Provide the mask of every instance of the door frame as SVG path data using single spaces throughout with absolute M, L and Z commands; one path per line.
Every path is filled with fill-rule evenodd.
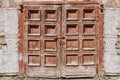
M 101 4 L 97 2 L 88 2 L 82 1 L 84 2 L 76 1 L 65 1 L 67 2 L 63 1 L 56 1 L 58 2 L 50 1 L 41 1 L 39 2 L 35 1 L 37 2 L 31 1 L 25 1 L 27 2 L 23 2 L 20 6 L 21 7 L 19 11 L 20 11 L 19 14 L 19 34 L 18 39 L 19 37 L 19 43 L 18 41 L 19 45 L 19 50 L 18 48 L 19 54 L 19 62 L 18 60 L 19 64 L 19 75 L 24 75 L 25 77 L 26 73 L 26 63 L 28 63 L 24 61 L 25 58 L 24 49 L 23 39 L 24 41 L 23 37 L 24 31 L 23 33 L 24 25 L 25 17 L 24 19 L 25 14 L 23 12 L 25 7 L 26 9 L 26 6 L 31 5 L 49 5 L 47 4 L 51 5 L 49 4 L 54 5 L 64 5 L 69 4 L 70 6 L 70 4 L 74 5 L 72 4 L 77 5 L 75 4 L 84 5 L 90 5 L 97 6 L 97 7 L 99 10 L 99 16 L 97 16 L 99 20 L 98 19 L 99 23 L 99 32 L 98 32 L 99 34 L 98 39 L 97 37 L 99 43 L 97 47 L 99 48 L 98 57 L 98 61 L 96 62 L 99 62 L 95 65 L 97 65 L 97 73 L 101 73 L 99 72 L 103 71 L 103 45 L 104 47 L 103 42 L 103 37 L 104 39 L 103 32 L 103 23 L 104 15 L 102 10 L 103 8 L 102 4 Z

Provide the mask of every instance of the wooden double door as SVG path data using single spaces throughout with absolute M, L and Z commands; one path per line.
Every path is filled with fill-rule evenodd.
M 25 3 L 23 9 L 22 21 L 23 27 L 21 28 L 23 37 L 22 40 L 22 49 L 24 57 L 23 61 L 25 64 L 25 71 L 27 75 L 27 76 L 40 77 L 44 77 L 55 78 L 60 77 L 69 78 L 86 77 L 92 77 L 96 75 L 99 67 L 99 46 L 100 18 L 100 12 L 99 5 L 95 4 L 66 4 L 31 4 Z

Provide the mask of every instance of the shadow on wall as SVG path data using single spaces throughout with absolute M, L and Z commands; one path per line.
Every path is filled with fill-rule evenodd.
M 6 50 L 7 44 L 5 40 L 5 34 L 3 30 L 1 28 L 0 30 L 0 50 Z
M 117 41 L 115 45 L 117 52 L 118 55 L 120 55 L 120 27 L 118 27 L 117 30 L 118 30 L 117 37 Z

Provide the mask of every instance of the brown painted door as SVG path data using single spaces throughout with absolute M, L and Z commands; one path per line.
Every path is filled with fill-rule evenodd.
M 59 65 L 60 61 L 60 39 L 57 39 L 57 37 L 60 37 L 61 33 L 61 5 L 43 5 L 39 6 L 27 6 L 25 13 L 26 17 L 26 20 L 24 34 L 25 35 L 24 38 L 26 61 L 27 61 L 26 72 L 28 76 L 46 77 L 57 77 L 59 76 L 60 64 Z
M 23 37 L 23 46 L 24 44 L 23 51 L 25 57 L 24 61 L 26 61 L 26 72 L 27 76 L 38 77 L 51 77 L 49 78 L 58 77 L 63 77 L 67 78 L 76 77 L 88 77 L 95 76 L 98 66 L 98 56 L 99 48 L 98 50 L 99 41 L 98 37 L 99 33 L 99 10 L 97 6 L 87 5 L 73 5 L 66 4 L 62 5 L 24 5 L 24 12 Z
M 65 15 L 63 16 L 62 17 L 62 36 L 66 38 L 61 41 L 63 42 L 62 49 L 62 54 L 61 52 L 62 60 L 62 76 L 67 77 L 85 77 L 95 76 L 97 67 L 97 53 L 98 55 L 97 48 L 98 44 L 97 40 L 98 32 L 98 23 L 97 21 L 98 11 L 97 7 L 93 6 L 82 5 L 63 5 L 62 8 L 62 15 Z

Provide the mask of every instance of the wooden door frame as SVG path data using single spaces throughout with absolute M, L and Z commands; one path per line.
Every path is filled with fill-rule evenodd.
M 18 60 L 19 64 L 19 75 L 21 75 L 25 76 L 26 74 L 26 62 L 24 62 L 25 55 L 24 53 L 24 49 L 23 45 L 24 47 L 23 40 L 24 40 L 23 37 L 24 31 L 23 33 L 25 19 L 24 15 L 25 17 L 24 11 L 26 7 L 26 6 L 31 5 L 50 5 L 48 4 L 55 5 L 64 5 L 68 4 L 77 5 L 75 4 L 84 5 L 90 5 L 97 6 L 97 7 L 99 10 L 99 16 L 97 16 L 98 18 L 99 26 L 99 30 L 98 35 L 99 33 L 98 40 L 99 43 L 97 47 L 99 48 L 98 56 L 97 71 L 96 69 L 97 73 L 98 73 L 102 71 L 103 71 L 103 45 L 104 47 L 103 42 L 103 37 L 104 39 L 103 32 L 103 23 L 104 15 L 102 9 L 103 8 L 101 4 L 97 2 L 88 2 L 72 1 L 65 1 L 67 2 L 63 1 L 59 1 L 55 2 L 51 1 L 42 1 L 38 2 L 30 1 L 25 1 L 27 2 L 23 2 L 20 6 L 21 7 L 19 15 L 19 62 Z

